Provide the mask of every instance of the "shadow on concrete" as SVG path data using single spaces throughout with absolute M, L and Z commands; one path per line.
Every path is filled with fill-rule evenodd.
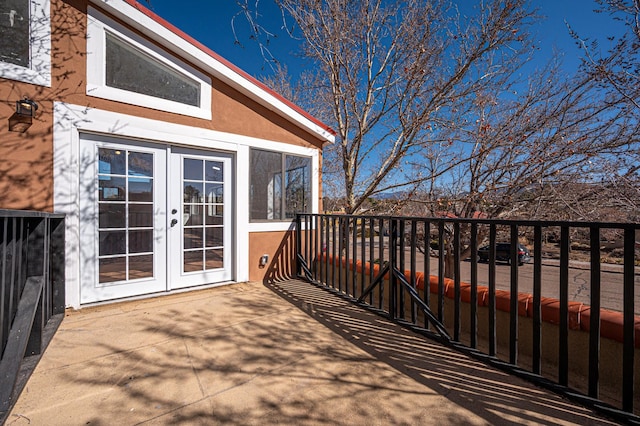
M 416 383 L 424 385 L 461 407 L 467 408 L 490 424 L 529 424 L 533 423 L 556 424 L 574 423 L 581 424 L 595 424 L 602 421 L 587 408 L 578 406 L 560 397 L 516 377 L 507 374 L 445 347 L 436 342 L 424 338 L 369 311 L 359 307 L 317 286 L 297 280 L 269 282 L 264 285 L 324 326 L 372 356 L 413 379 Z

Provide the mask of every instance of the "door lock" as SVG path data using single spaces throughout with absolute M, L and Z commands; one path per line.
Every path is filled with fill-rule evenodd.
M 176 219 L 172 219 L 170 225 L 172 227 L 174 227 L 178 222 L 178 220 Z
M 171 213 L 174 214 L 178 213 L 177 212 L 177 209 L 172 209 Z

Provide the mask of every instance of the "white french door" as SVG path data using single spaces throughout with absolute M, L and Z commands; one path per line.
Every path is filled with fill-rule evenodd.
M 83 135 L 81 141 L 80 244 L 81 304 L 167 291 L 174 289 L 231 280 L 231 157 L 200 151 L 182 151 L 161 145 L 142 143 L 129 143 L 121 139 L 99 136 Z
M 231 206 L 232 202 L 231 185 L 231 157 L 212 154 L 204 152 L 174 148 L 169 157 L 169 179 L 171 183 L 169 195 L 169 236 L 171 249 L 169 255 L 169 278 L 170 289 L 181 288 L 231 280 L 232 259 L 231 254 Z

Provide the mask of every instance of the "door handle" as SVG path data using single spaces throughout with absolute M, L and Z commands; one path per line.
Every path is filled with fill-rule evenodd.
M 170 226 L 173 227 L 178 223 L 178 220 L 174 218 L 174 219 L 171 220 Z

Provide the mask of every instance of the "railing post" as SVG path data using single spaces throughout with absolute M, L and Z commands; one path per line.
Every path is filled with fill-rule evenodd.
M 437 300 L 438 304 L 438 308 L 437 317 L 439 322 L 444 323 L 444 293 L 445 263 L 445 258 L 446 252 L 444 237 L 445 234 L 444 221 L 440 219 L 438 230 L 438 269 L 438 296 Z
M 49 223 L 47 218 L 39 218 L 28 221 L 29 227 L 27 254 L 27 277 L 41 276 L 45 284 L 49 281 L 47 268 L 49 256 L 48 238 L 49 234 L 48 227 Z M 26 351 L 27 356 L 41 353 L 42 347 L 42 333 L 45 325 L 48 319 L 47 314 L 47 310 L 44 305 L 48 298 L 46 284 L 42 290 L 33 321 Z
M 493 222 L 490 226 L 490 238 L 488 278 L 488 321 L 489 331 L 488 335 L 489 343 L 489 356 L 495 356 L 497 351 L 496 322 L 496 251 L 496 226 Z
M 404 238 L 406 229 L 405 228 L 405 219 L 397 219 L 398 223 L 397 234 L 397 242 L 398 254 L 396 260 L 397 266 L 397 270 L 401 271 L 403 275 L 405 272 L 405 240 Z M 400 288 L 397 288 L 397 293 L 396 293 L 398 309 L 398 314 L 401 319 L 405 319 L 405 295 L 404 291 L 400 291 Z
M 471 274 L 470 317 L 470 344 L 471 348 L 477 348 L 478 340 L 478 299 L 477 295 L 478 289 L 478 243 L 477 239 L 478 229 L 477 223 L 473 222 L 471 225 L 471 238 L 470 242 L 471 258 Z
M 423 300 L 426 305 L 430 307 L 431 294 L 431 285 L 430 280 L 431 270 L 430 263 L 431 259 L 430 257 L 431 243 L 430 239 L 431 225 L 429 221 L 425 220 L 424 223 L 424 233 L 425 237 L 424 254 L 423 282 L 424 289 Z M 429 321 L 425 316 L 425 327 L 429 328 Z
M 509 355 L 510 363 L 517 366 L 518 352 L 518 303 L 519 299 L 518 278 L 518 269 L 519 265 L 518 254 L 519 249 L 518 242 L 518 230 L 517 225 L 511 225 L 510 234 L 510 258 L 511 260 L 510 277 L 510 336 Z
M 542 280 L 542 231 L 541 226 L 535 226 L 534 231 L 534 254 L 533 277 L 533 340 L 532 344 L 533 352 L 532 356 L 533 366 L 532 371 L 537 374 L 541 374 L 542 360 L 541 352 L 542 350 L 542 323 L 541 302 L 542 298 L 541 294 Z
M 299 257 L 301 254 L 302 245 L 301 242 L 301 232 L 302 234 L 301 225 L 301 214 L 297 212 L 295 221 L 296 225 L 295 227 L 296 237 L 296 276 L 299 277 L 301 276 L 302 268 Z
M 560 307 L 559 342 L 558 365 L 558 383 L 563 386 L 568 386 L 568 370 L 569 358 L 568 354 L 569 350 L 568 345 L 568 293 L 569 271 L 569 259 L 570 243 L 569 230 L 568 226 L 561 226 L 560 256 L 560 266 L 559 299 Z
M 454 341 L 460 341 L 461 319 L 461 293 L 460 286 L 461 288 L 460 265 L 460 222 L 454 222 L 454 240 L 453 244 L 454 266 Z
M 635 285 L 634 281 L 635 265 L 635 230 L 631 226 L 624 229 L 624 257 L 623 322 L 623 395 L 623 410 L 629 412 L 633 412 L 634 392 L 634 359 L 635 337 L 635 316 L 634 312 L 635 304 Z
M 410 244 L 410 284 L 415 290 L 417 286 L 417 221 L 416 219 L 411 219 Z M 412 323 L 416 323 L 417 318 L 416 315 L 416 305 L 413 301 L 411 304 L 411 319 Z
M 590 278 L 590 316 L 589 355 L 589 396 L 593 398 L 598 398 L 599 392 L 599 370 L 600 348 L 600 320 L 601 298 L 601 278 L 600 255 L 600 229 L 596 226 L 590 227 L 590 267 L 591 271 Z
M 398 305 L 397 296 L 397 280 L 393 272 L 397 267 L 397 253 L 398 245 L 397 247 L 398 229 L 398 224 L 396 218 L 390 218 L 389 221 L 390 228 L 389 257 L 390 275 L 389 282 L 390 280 L 389 299 L 389 316 L 393 321 L 397 316 Z

